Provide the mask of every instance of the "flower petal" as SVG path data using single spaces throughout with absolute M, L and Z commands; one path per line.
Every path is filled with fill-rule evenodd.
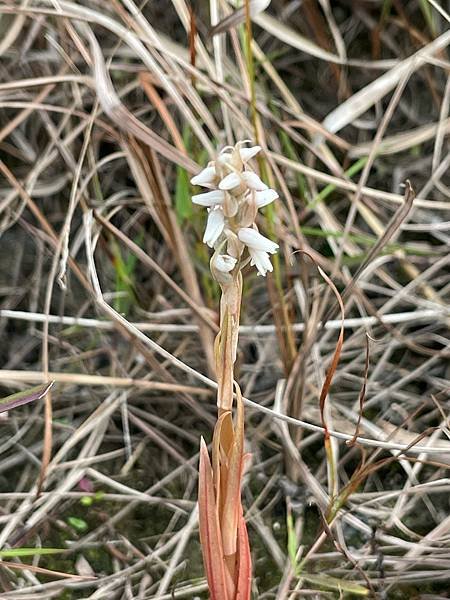
M 255 156 L 261 151 L 261 147 L 259 146 L 252 146 L 254 147 L 244 148 L 239 148 L 240 157 L 243 162 L 246 162 Z
M 256 205 L 259 209 L 271 203 L 279 197 L 278 193 L 274 190 L 269 188 L 270 189 L 255 192 L 255 197 Z
M 251 265 L 256 267 L 259 275 L 265 276 L 267 272 L 273 272 L 273 267 L 268 254 L 264 251 L 256 250 L 249 248 L 249 252 L 251 257 Z
M 236 265 L 237 259 L 228 255 L 224 254 L 220 254 L 215 257 L 214 263 L 214 267 L 218 270 L 222 272 L 227 273 L 231 271 Z
M 268 189 L 267 185 L 263 183 L 257 174 L 251 171 L 244 171 L 241 176 L 244 181 L 249 188 L 258 191 L 262 191 Z
M 242 181 L 240 177 L 237 173 L 233 172 L 225 176 L 225 178 L 221 180 L 218 187 L 222 190 L 229 190 L 237 187 L 241 185 Z
M 205 168 L 196 175 L 190 181 L 192 185 L 205 186 L 211 185 L 215 183 L 216 175 L 216 171 L 214 166 L 210 166 Z
M 238 233 L 238 239 L 252 249 L 267 252 L 272 254 L 276 252 L 279 247 L 276 243 L 263 236 L 258 232 L 254 229 L 250 228 L 241 228 Z
M 193 203 L 201 206 L 210 207 L 220 205 L 222 204 L 225 198 L 225 192 L 221 190 L 213 190 L 208 192 L 200 194 L 195 195 L 191 198 Z
M 204 233 L 203 242 L 207 244 L 209 247 L 213 248 L 215 243 L 221 234 L 224 228 L 224 216 L 223 212 L 220 208 L 209 210 L 206 228 Z

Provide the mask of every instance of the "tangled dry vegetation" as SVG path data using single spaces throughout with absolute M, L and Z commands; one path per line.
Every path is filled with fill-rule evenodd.
M 281 244 L 267 279 L 246 268 L 236 373 L 246 404 L 246 449 L 252 457 L 244 476 L 242 499 L 253 553 L 253 598 L 428 598 L 447 597 L 450 572 L 449 290 L 449 178 L 450 18 L 437 0 L 340 0 L 273 1 L 266 11 L 254 16 L 251 28 L 236 21 L 214 36 L 211 27 L 233 10 L 224 2 L 151 1 L 115 0 L 4 0 L 0 2 L 0 189 L 1 397 L 53 380 L 48 396 L 0 415 L 0 595 L 2 599 L 55 598 L 137 599 L 208 598 L 198 539 L 197 475 L 200 434 L 210 443 L 216 408 L 212 343 L 218 327 L 218 288 L 209 276 L 209 251 L 201 242 L 205 221 L 203 210 L 192 205 L 190 178 L 224 146 L 246 138 L 263 148 L 257 168 L 263 180 L 281 195 L 259 224 L 263 234 Z M 320 394 L 343 328 L 341 355 L 325 399 Z M 338 299 L 346 310 L 342 323 Z

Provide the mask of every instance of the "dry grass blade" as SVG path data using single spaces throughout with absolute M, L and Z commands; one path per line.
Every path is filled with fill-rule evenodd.
M 278 154 L 272 154 L 273 158 L 278 164 L 283 165 L 295 172 L 301 173 L 319 182 L 329 184 L 343 190 L 354 192 L 357 190 L 357 184 L 347 180 L 338 178 L 318 170 L 296 162 Z M 390 204 L 399 205 L 403 205 L 404 197 L 398 194 L 364 186 L 361 190 L 362 195 L 371 198 L 382 201 L 386 201 Z M 449 211 L 450 207 L 450 202 L 447 200 L 429 200 L 420 197 L 416 197 L 413 202 L 413 206 L 441 211 Z
M 86 32 L 90 42 L 93 57 L 94 71 L 94 80 L 97 85 L 97 92 L 99 100 L 104 111 L 117 126 L 141 140 L 170 161 L 185 168 L 191 173 L 196 173 L 199 169 L 196 163 L 186 156 L 185 152 L 173 147 L 141 122 L 131 113 L 126 108 L 120 101 L 115 91 L 111 80 L 106 68 L 99 45 L 93 33 L 89 29 Z
M 140 81 L 142 86 L 150 101 L 157 109 L 172 137 L 175 145 L 178 150 L 184 154 L 187 154 L 182 138 L 171 115 L 166 106 L 158 94 L 156 88 L 152 85 L 151 78 L 145 73 L 140 75 Z
M 83 576 L 51 570 L 33 565 L 21 564 L 16 563 L 2 560 L 2 565 L 15 570 L 28 571 L 49 576 L 56 577 L 60 577 L 70 579 L 76 581 L 84 581 L 92 579 L 96 579 L 93 577 Z
M 369 369 L 370 355 L 370 342 L 369 344 L 370 337 L 366 333 L 366 353 L 363 378 L 363 384 L 359 396 L 359 413 L 357 422 L 355 428 L 355 432 L 354 436 L 351 440 L 347 441 L 347 445 L 351 446 L 355 444 L 358 437 L 360 433 L 360 427 L 363 416 L 364 402 L 366 394 L 368 374 Z
M 344 300 L 348 298 L 352 292 L 358 280 L 364 271 L 375 259 L 386 245 L 398 231 L 411 210 L 415 196 L 414 192 L 409 181 L 405 182 L 405 191 L 404 204 L 399 207 L 387 225 L 383 234 L 372 247 L 363 261 L 342 293 L 342 299 Z
M 327 115 L 323 122 L 323 126 L 331 132 L 335 133 L 350 123 L 365 112 L 394 88 L 406 73 L 417 71 L 425 62 L 443 49 L 447 47 L 450 42 L 450 32 L 446 31 L 440 36 L 431 42 L 424 48 L 415 53 L 415 54 L 404 60 L 359 91 Z
M 239 8 L 234 11 L 212 27 L 208 32 L 208 36 L 212 37 L 236 27 L 245 22 L 246 16 L 246 6 Z M 254 17 L 265 10 L 270 3 L 270 0 L 247 0 L 248 11 L 251 17 Z
M 202 396 L 207 396 L 212 394 L 204 388 L 184 385 L 176 383 L 154 381 L 142 379 L 113 377 L 98 375 L 92 375 L 81 373 L 65 373 L 49 372 L 48 375 L 52 381 L 52 383 L 39 386 L 36 391 L 28 396 L 30 390 L 12 395 L 17 397 L 18 406 L 32 401 L 44 397 L 47 392 L 50 388 L 53 382 L 58 383 L 89 386 L 133 387 L 150 390 L 158 390 L 170 392 L 184 392 Z M 42 372 L 36 371 L 0 370 L 0 381 L 23 382 L 31 383 L 40 382 L 47 378 Z M 14 407 L 15 400 L 10 396 L 0 400 L 0 405 L 7 401 L 3 410 L 8 410 Z
M 330 62 L 334 64 L 341 64 L 341 58 L 332 53 L 324 50 L 313 42 L 279 21 L 270 15 L 259 15 L 254 18 L 255 22 L 267 32 L 286 44 L 309 55 L 316 57 L 322 60 Z

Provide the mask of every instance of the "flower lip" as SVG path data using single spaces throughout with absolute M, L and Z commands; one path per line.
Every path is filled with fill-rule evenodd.
M 206 187 L 215 183 L 216 175 L 216 171 L 214 166 L 208 166 L 201 171 L 189 181 L 193 185 L 203 186 Z
M 241 176 L 244 181 L 249 188 L 258 191 L 263 191 L 268 189 L 267 185 L 263 183 L 257 174 L 251 171 L 244 171 Z
M 244 148 L 243 147 L 239 148 L 239 152 L 242 162 L 246 162 L 255 156 L 261 151 L 261 147 L 257 145 L 252 147 Z
M 258 271 L 258 275 L 266 276 L 266 272 L 273 272 L 273 267 L 268 254 L 264 251 L 260 251 L 249 248 L 249 252 L 251 257 L 251 265 L 256 267 Z
M 273 254 L 278 250 L 279 246 L 274 242 L 263 236 L 258 232 L 254 229 L 250 228 L 241 228 L 238 233 L 239 240 L 245 244 L 250 248 L 254 250 L 259 251 L 267 252 Z
M 211 190 L 211 191 L 196 195 L 192 196 L 192 203 L 202 206 L 209 207 L 220 205 L 222 204 L 225 198 L 225 192 L 221 190 Z

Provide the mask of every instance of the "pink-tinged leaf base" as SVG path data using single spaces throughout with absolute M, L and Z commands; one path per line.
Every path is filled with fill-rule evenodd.
M 249 600 L 251 591 L 251 579 L 252 567 L 250 550 L 246 525 L 245 520 L 242 514 L 242 507 L 241 512 L 238 530 L 238 541 L 237 554 L 239 561 L 237 566 L 236 589 L 236 593 L 235 600 Z
M 243 404 L 239 388 L 236 385 L 237 399 L 237 415 L 235 428 L 233 424 L 230 411 L 221 414 L 215 428 L 213 440 L 213 467 L 211 464 L 205 442 L 201 440 L 199 475 L 199 509 L 200 537 L 207 580 L 212 600 L 249 600 L 251 591 L 251 557 L 247 532 L 241 502 L 241 482 L 245 458 L 243 451 L 244 443 L 244 421 Z
M 206 445 L 202 437 L 200 452 L 198 501 L 199 505 L 199 524 L 201 545 L 208 584 L 211 595 L 211 600 L 229 600 L 228 587 L 227 583 L 218 514 L 216 507 L 211 464 Z

